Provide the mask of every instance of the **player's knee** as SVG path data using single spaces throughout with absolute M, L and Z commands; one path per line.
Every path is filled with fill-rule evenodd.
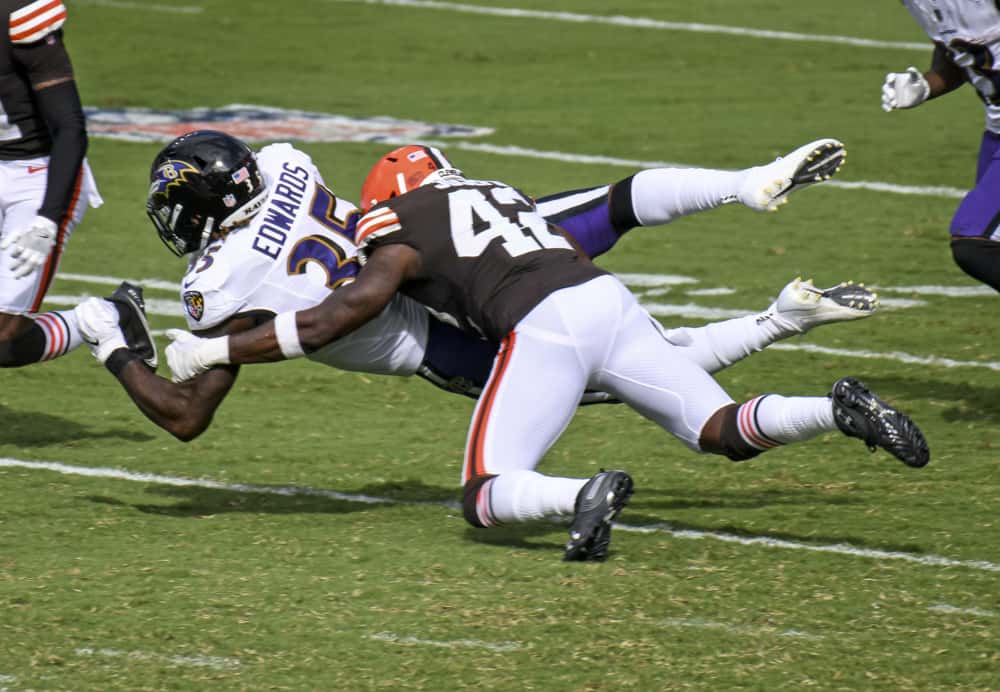
M 44 355 L 46 342 L 45 335 L 41 328 L 31 321 L 27 321 L 27 330 L 23 327 L 13 336 L 6 338 L 0 337 L 0 367 L 18 367 L 35 363 L 40 361 Z
M 486 528 L 487 524 L 482 521 L 480 517 L 477 509 L 480 492 L 486 482 L 495 477 L 495 475 L 483 475 L 474 477 L 465 482 L 463 488 L 463 515 L 467 522 L 473 526 L 479 528 Z
M 703 428 L 699 441 L 700 446 L 703 451 L 723 455 L 733 461 L 741 461 L 750 459 L 760 454 L 760 450 L 748 444 L 739 432 L 737 419 L 739 408 L 738 404 L 730 404 L 718 410 L 709 420 Z
M 952 255 L 957 266 L 969 276 L 995 289 L 1000 292 L 1000 243 L 990 241 L 977 238 L 953 238 L 951 245 Z

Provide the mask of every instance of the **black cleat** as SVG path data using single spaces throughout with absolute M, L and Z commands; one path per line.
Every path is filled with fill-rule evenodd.
M 924 467 L 930 460 L 929 447 L 923 434 L 910 418 L 877 397 L 862 382 L 846 376 L 835 383 L 831 395 L 835 420 L 840 430 L 847 436 L 862 439 L 872 452 L 879 446 L 910 467 Z
M 155 371 L 158 364 L 158 355 L 156 345 L 149 328 L 145 313 L 145 306 L 142 294 L 142 288 L 128 282 L 123 282 L 114 292 L 108 300 L 114 304 L 119 314 L 119 325 L 130 350 L 140 356 L 149 368 Z
M 576 498 L 575 516 L 570 528 L 570 538 L 566 545 L 564 557 L 565 561 L 602 561 L 607 558 L 611 532 L 611 524 L 626 504 L 633 491 L 633 481 L 627 473 L 619 470 L 607 471 L 602 470 L 585 484 Z

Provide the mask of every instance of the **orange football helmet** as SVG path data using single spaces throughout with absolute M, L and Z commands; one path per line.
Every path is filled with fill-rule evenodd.
M 381 157 L 368 174 L 362 186 L 360 204 L 362 212 L 366 212 L 373 206 L 381 202 L 419 187 L 429 175 L 439 170 L 454 175 L 461 175 L 440 150 L 434 147 L 417 145 L 408 145 L 396 149 Z

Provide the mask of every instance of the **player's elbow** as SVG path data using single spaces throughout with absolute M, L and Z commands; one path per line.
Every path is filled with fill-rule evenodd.
M 204 419 L 193 417 L 184 417 L 171 420 L 162 425 L 163 428 L 181 442 L 190 442 L 200 436 L 209 426 L 212 418 Z

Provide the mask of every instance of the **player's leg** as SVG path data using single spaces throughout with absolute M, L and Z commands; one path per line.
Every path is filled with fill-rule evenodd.
M 1000 292 L 1000 209 L 997 199 L 996 192 L 1000 183 L 1000 136 L 986 131 L 983 137 L 977 165 L 977 184 L 963 199 L 953 217 L 950 228 L 952 253 L 955 263 L 968 275 Z
M 722 454 L 734 460 L 748 459 L 776 446 L 805 441 L 825 432 L 837 431 L 864 440 L 870 448 L 881 447 L 909 465 L 921 467 L 929 458 L 925 439 L 909 418 L 874 395 L 862 384 L 848 377 L 835 384 L 831 397 L 789 397 L 772 394 L 757 397 L 740 405 L 735 404 L 709 374 L 692 364 L 675 348 L 663 341 L 645 313 L 636 303 L 631 319 L 621 328 L 622 335 L 593 384 L 609 391 L 696 450 Z
M 774 302 L 764 312 L 708 324 L 701 327 L 683 327 L 665 330 L 665 338 L 673 345 L 683 350 L 684 355 L 710 373 L 714 373 L 780 340 L 802 334 L 819 325 L 864 318 L 874 313 L 878 305 L 877 295 L 862 284 L 843 282 L 826 289 L 817 289 L 811 282 L 795 279 L 783 288 Z
M 757 210 L 773 210 L 785 203 L 789 193 L 830 178 L 840 169 L 845 157 L 844 146 L 836 140 L 824 139 L 809 143 L 770 164 L 734 171 L 694 168 L 661 168 L 641 171 L 612 185 L 565 192 L 540 198 L 537 209 L 550 221 L 566 229 L 589 256 L 596 257 L 610 249 L 624 233 L 635 227 L 662 225 L 687 215 L 716 208 L 725 204 L 738 202 Z
M 70 234 L 83 215 L 85 205 L 78 201 L 69 211 L 59 227 L 56 241 L 45 264 L 28 276 L 16 278 L 11 270 L 12 254 L 17 248 L 13 245 L 0 252 L 0 367 L 17 367 L 55 358 L 70 352 L 82 343 L 74 311 L 58 311 L 36 314 L 49 287 Z M 44 192 L 45 175 L 29 174 L 26 167 L 11 162 L 4 166 L 3 216 L 0 225 L 0 236 L 18 231 L 32 222 L 41 203 Z
M 580 295 L 581 286 L 555 292 L 524 317 L 499 350 L 493 372 L 479 400 L 469 434 L 463 477 L 465 484 L 465 517 L 475 526 L 536 519 L 546 516 L 574 514 L 564 558 L 568 560 L 604 560 L 608 553 L 612 522 L 632 494 L 632 480 L 625 471 L 601 471 L 589 480 L 549 477 L 533 470 L 541 458 L 568 425 L 590 373 L 611 340 L 618 320 L 617 303 L 599 289 Z
M 587 480 L 546 476 L 535 471 L 538 462 L 568 425 L 579 401 L 586 378 L 572 347 L 549 342 L 530 333 L 521 333 L 516 330 L 500 346 L 491 375 L 478 400 L 468 434 L 463 471 L 465 517 L 473 526 L 486 527 L 573 513 L 575 499 Z

